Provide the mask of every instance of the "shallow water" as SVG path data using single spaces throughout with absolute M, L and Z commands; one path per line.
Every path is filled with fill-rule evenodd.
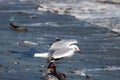
M 113 18 L 111 17 L 107 19 L 103 17 L 102 19 L 96 18 L 95 21 L 91 19 L 85 20 L 87 19 L 81 19 L 74 16 L 68 15 L 61 15 L 53 13 L 47 12 L 38 11 L 36 8 L 37 4 L 39 4 L 34 1 L 30 1 L 4 0 L 6 1 L 0 0 L 0 54 L 0 80 L 43 80 L 46 74 L 46 71 L 45 71 L 47 64 L 45 59 L 35 58 L 33 56 L 34 53 L 39 52 L 44 52 L 48 51 L 49 47 L 49 43 L 51 43 L 55 38 L 72 39 L 77 39 L 79 43 L 77 44 L 82 51 L 83 51 L 83 55 L 76 54 L 71 58 L 64 60 L 63 60 L 56 62 L 57 68 L 59 72 L 64 72 L 67 76 L 66 80 L 86 80 L 85 76 L 80 75 L 80 71 L 86 73 L 90 76 L 90 80 L 103 80 L 107 79 L 112 80 L 119 80 L 120 78 L 120 44 L 120 37 L 117 35 L 120 33 L 115 33 L 111 32 L 111 29 L 104 27 L 101 23 L 110 19 L 110 21 L 114 23 L 118 23 L 120 19 L 118 16 Z M 25 27 L 28 28 L 28 32 L 21 32 L 12 30 L 9 28 L 9 24 L 12 20 L 16 25 L 20 25 Z M 23 40 L 34 42 L 38 44 L 39 45 L 30 45 L 23 43 Z M 100 23 L 100 25 L 95 24 Z M 19 45 L 17 44 L 19 41 Z M 106 26 L 107 24 L 104 23 Z M 16 64 L 14 63 L 17 62 Z

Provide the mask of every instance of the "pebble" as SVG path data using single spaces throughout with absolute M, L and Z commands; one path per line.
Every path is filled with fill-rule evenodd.
M 13 62 L 11 63 L 15 65 L 20 64 L 19 62 Z

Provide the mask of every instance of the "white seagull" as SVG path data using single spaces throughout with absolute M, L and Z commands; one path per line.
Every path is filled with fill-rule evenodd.
M 35 52 L 34 57 L 38 57 L 50 59 L 52 56 L 54 59 L 58 59 L 72 57 L 74 54 L 74 52 L 82 53 L 80 49 L 78 48 L 79 47 L 74 44 L 79 42 L 76 42 L 78 41 L 74 39 L 66 40 L 68 39 L 64 39 L 53 43 L 50 48 L 49 51 L 50 52 L 44 53 L 36 53 Z

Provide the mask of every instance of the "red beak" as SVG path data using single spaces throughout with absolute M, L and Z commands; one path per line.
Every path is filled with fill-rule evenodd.
M 82 51 L 80 50 L 76 51 L 81 54 L 82 54 Z

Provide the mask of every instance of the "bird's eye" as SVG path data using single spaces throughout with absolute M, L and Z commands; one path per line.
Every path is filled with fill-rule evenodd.
M 74 49 L 77 50 L 77 48 Z

